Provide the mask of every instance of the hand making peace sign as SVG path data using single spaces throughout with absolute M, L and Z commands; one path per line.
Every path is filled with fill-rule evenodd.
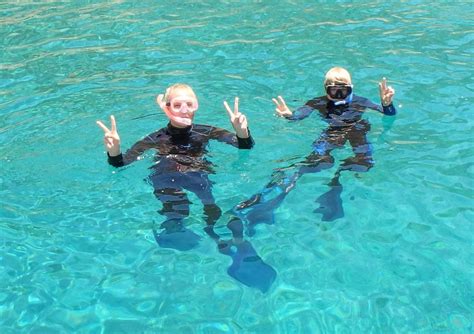
M 121 153 L 120 148 L 120 138 L 117 131 L 116 123 L 115 119 L 113 115 L 111 115 L 110 118 L 111 125 L 111 129 L 107 128 L 101 121 L 96 121 L 96 123 L 104 132 L 104 143 L 105 147 L 110 156 L 117 156 Z
M 292 112 L 291 111 L 287 106 L 285 101 L 282 96 L 278 96 L 278 100 L 274 98 L 272 98 L 272 101 L 276 104 L 276 108 L 275 110 L 278 116 L 283 117 L 288 117 L 292 116 Z
M 386 78 L 384 77 L 380 83 L 379 81 L 379 90 L 381 101 L 383 106 L 387 106 L 391 104 L 395 91 L 391 86 L 387 86 Z
M 249 137 L 248 126 L 247 119 L 245 115 L 239 112 L 239 98 L 235 96 L 234 103 L 234 111 L 232 111 L 227 102 L 228 101 L 224 101 L 224 105 L 227 111 L 230 120 L 233 127 L 236 132 L 237 137 L 244 139 Z

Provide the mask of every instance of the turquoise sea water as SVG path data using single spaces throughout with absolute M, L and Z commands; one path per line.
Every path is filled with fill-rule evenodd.
M 3 1 L 0 5 L 1 66 L 0 89 L 0 238 L 0 325 L 2 333 L 469 333 L 473 332 L 473 116 L 473 5 L 469 1 L 446 3 L 422 1 L 400 2 L 321 3 L 297 1 L 128 2 L 114 1 L 105 3 L 61 2 L 35 3 Z M 377 81 L 385 75 L 397 91 L 395 99 L 399 114 L 391 119 L 370 111 L 366 117 L 372 125 L 369 137 L 374 146 L 375 167 L 365 174 L 344 173 L 342 177 L 345 217 L 331 222 L 322 222 L 314 200 L 328 189 L 326 185 L 338 167 L 302 177 L 276 213 L 275 225 L 258 225 L 256 234 L 249 239 L 262 258 L 277 271 L 277 278 L 267 293 L 243 285 L 225 273 L 232 261 L 217 251 L 215 243 L 203 232 L 202 207 L 195 196 L 187 226 L 202 237 L 199 247 L 185 253 L 156 246 L 151 228 L 161 220 L 151 186 L 141 180 L 147 176 L 152 155 L 119 172 L 106 164 L 101 131 L 94 122 L 115 114 L 124 148 L 167 123 L 164 115 L 158 112 L 153 99 L 172 82 L 187 82 L 195 88 L 201 103 L 195 122 L 231 128 L 221 101 L 239 96 L 257 144 L 253 151 L 242 153 L 218 143 L 211 143 L 209 159 L 216 165 L 214 195 L 224 212 L 263 187 L 274 168 L 283 167 L 306 156 L 312 142 L 325 126 L 316 115 L 295 124 L 274 117 L 271 98 L 281 93 L 293 108 L 322 93 L 323 74 L 335 64 L 350 69 L 357 94 L 378 101 Z M 337 162 L 351 154 L 350 147 L 334 152 Z M 227 234 L 224 216 L 216 230 Z M 134 118 L 156 112 L 156 116 Z

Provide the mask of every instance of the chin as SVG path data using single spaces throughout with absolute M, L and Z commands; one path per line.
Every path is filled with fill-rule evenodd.
M 179 127 L 187 127 L 191 125 L 192 125 L 193 121 L 192 119 L 185 118 L 181 118 L 179 119 L 174 119 L 172 123 L 174 126 Z

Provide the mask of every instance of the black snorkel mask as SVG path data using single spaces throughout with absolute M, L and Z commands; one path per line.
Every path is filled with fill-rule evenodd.
M 353 86 L 352 85 L 342 84 L 333 84 L 325 86 L 325 87 L 327 95 L 336 100 L 344 100 L 352 94 L 352 90 Z

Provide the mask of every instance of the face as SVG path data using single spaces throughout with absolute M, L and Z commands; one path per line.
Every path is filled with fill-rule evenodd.
M 172 91 L 169 97 L 169 102 L 166 103 L 166 114 L 170 120 L 172 125 L 178 127 L 186 127 L 191 125 L 193 121 L 194 115 L 198 108 L 198 102 L 196 97 L 193 92 L 187 89 L 183 89 L 179 88 Z
M 328 99 L 333 100 L 343 100 L 347 98 L 352 92 L 352 90 L 353 86 L 349 83 L 340 82 L 336 82 L 336 83 L 329 84 L 325 86 L 326 91 Z

